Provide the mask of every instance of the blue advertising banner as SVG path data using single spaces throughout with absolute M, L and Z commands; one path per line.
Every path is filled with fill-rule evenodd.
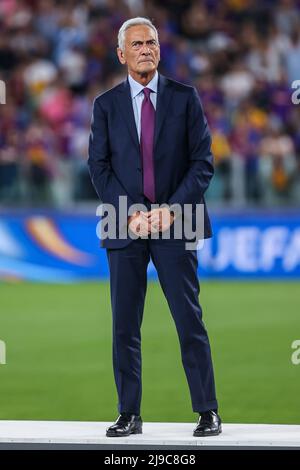
M 300 278 L 300 212 L 287 214 L 279 213 L 274 214 L 266 213 L 243 213 L 228 215 L 214 215 L 213 220 L 214 237 L 206 242 L 203 250 L 199 251 L 199 259 L 203 274 L 212 277 L 253 278 Z
M 0 219 L 0 280 L 23 280 L 60 283 L 108 278 L 108 267 L 105 249 L 101 248 L 96 233 L 98 220 L 96 216 L 55 213 L 26 213 L 18 214 L 1 214 Z M 198 254 L 199 260 L 199 275 L 203 278 L 224 278 L 247 279 L 261 278 L 278 279 L 291 279 L 300 278 L 300 211 L 291 213 L 255 213 L 211 214 L 214 234 L 212 239 L 206 240 L 203 247 L 199 246 Z M 156 278 L 156 270 L 151 262 L 148 271 L 149 278 Z

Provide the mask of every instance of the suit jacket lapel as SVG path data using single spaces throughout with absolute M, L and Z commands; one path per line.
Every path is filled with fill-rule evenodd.
M 140 147 L 135 121 L 133 109 L 129 83 L 128 78 L 123 82 L 118 90 L 120 92 L 117 98 L 117 101 L 120 111 L 127 126 L 134 143 L 139 151 Z
M 169 103 L 174 89 L 168 86 L 166 78 L 163 75 L 159 74 L 158 81 L 158 90 L 156 106 L 156 117 L 154 137 L 154 152 L 158 142 L 158 138 L 165 118 L 167 113 Z

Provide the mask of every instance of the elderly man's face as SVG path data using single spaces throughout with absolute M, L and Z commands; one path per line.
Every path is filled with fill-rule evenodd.
M 160 59 L 160 50 L 154 30 L 150 27 L 146 25 L 135 25 L 126 30 L 125 35 L 125 47 L 123 52 L 119 47 L 117 51 L 119 59 L 122 64 L 127 64 L 128 72 L 135 78 L 144 75 L 154 75 Z

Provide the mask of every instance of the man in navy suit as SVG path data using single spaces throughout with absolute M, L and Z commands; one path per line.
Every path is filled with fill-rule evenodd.
M 197 249 L 186 249 L 187 234 L 177 237 L 174 228 L 179 219 L 183 222 L 186 218 L 184 209 L 187 204 L 191 207 L 191 224 L 197 224 L 197 204 L 203 207 L 202 237 L 195 235 L 195 239 L 212 237 L 212 233 L 204 196 L 214 172 L 210 133 L 196 88 L 171 80 L 158 73 L 157 69 L 160 59 L 160 50 L 157 30 L 150 20 L 143 18 L 134 18 L 125 22 L 119 30 L 117 52 L 120 62 L 127 65 L 128 75 L 125 81 L 98 96 L 94 102 L 89 147 L 88 165 L 93 184 L 102 203 L 116 209 L 116 226 L 120 235 L 103 237 L 101 245 L 106 248 L 110 272 L 110 286 L 113 321 L 113 360 L 114 374 L 118 397 L 118 420 L 105 431 L 107 436 L 126 436 L 143 432 L 140 411 L 142 390 L 141 375 L 141 329 L 147 282 L 147 267 L 151 258 L 157 271 L 160 283 L 175 323 L 180 343 L 182 360 L 190 392 L 193 411 L 200 414 L 193 436 L 218 435 L 221 431 L 221 421 L 218 411 L 210 346 L 206 329 L 202 320 L 202 312 L 198 297 L 199 291 Z M 130 212 L 123 223 L 118 212 L 121 197 L 126 198 L 128 207 L 139 203 L 141 208 Z

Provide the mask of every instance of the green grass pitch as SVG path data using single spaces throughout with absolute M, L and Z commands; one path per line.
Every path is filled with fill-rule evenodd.
M 67 285 L 48 285 L 28 283 L 0 284 L 0 339 L 6 343 L 6 365 L 0 365 L 0 419 L 114 421 L 117 416 L 117 400 L 112 367 L 111 321 L 109 284 L 105 282 Z M 240 282 L 202 281 L 200 299 L 203 310 L 203 319 L 209 333 L 213 357 L 220 413 L 224 422 L 300 424 L 300 366 L 292 363 L 292 342 L 300 337 L 300 288 L 297 282 Z M 196 422 L 197 415 L 192 411 L 188 387 L 181 361 L 179 345 L 175 327 L 165 299 L 158 283 L 149 280 L 142 330 L 143 390 L 141 415 L 144 421 Z

